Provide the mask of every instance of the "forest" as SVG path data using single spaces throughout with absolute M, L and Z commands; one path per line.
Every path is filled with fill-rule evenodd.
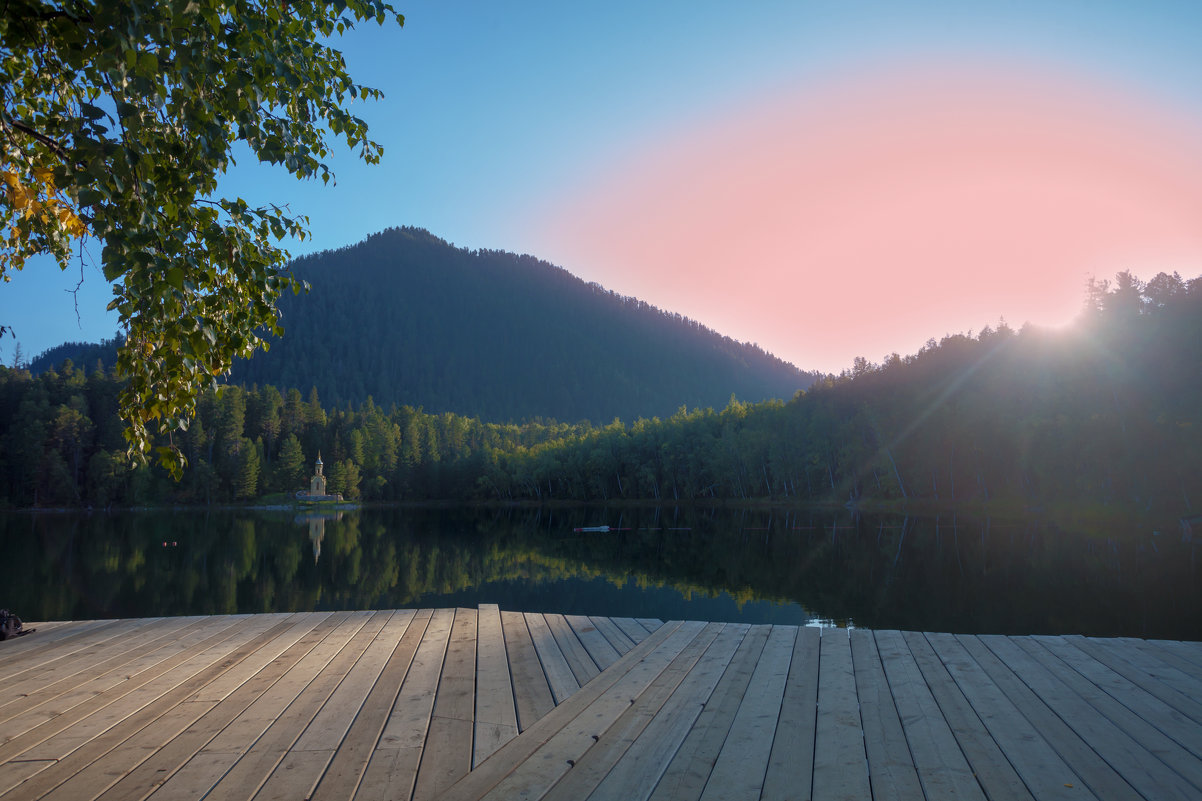
M 1121 272 L 1114 281 L 1091 281 L 1081 318 L 1064 331 L 999 325 L 929 341 L 917 354 L 865 360 L 787 399 L 747 403 L 732 397 L 722 409 L 682 406 L 670 415 L 599 424 L 535 419 L 520 423 L 499 423 L 407 405 L 323 404 L 318 390 L 232 385 L 205 396 L 190 428 L 176 437 L 190 463 L 178 484 L 157 468 L 129 466 L 116 413 L 117 380 L 108 370 L 64 364 L 35 376 L 23 369 L 0 367 L 0 502 L 9 507 L 93 507 L 246 502 L 303 488 L 320 452 L 331 491 L 365 501 L 549 502 L 554 501 L 760 501 L 916 508 L 963 506 L 1014 512 L 1069 509 L 1080 515 L 1143 515 L 1170 521 L 1199 513 L 1202 485 L 1202 281 L 1162 273 L 1146 283 Z

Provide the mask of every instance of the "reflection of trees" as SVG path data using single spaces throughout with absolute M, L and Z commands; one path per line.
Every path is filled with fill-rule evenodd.
M 863 517 L 859 520 L 810 512 L 731 509 L 681 511 L 626 508 L 608 514 L 603 510 L 506 510 L 493 512 L 366 510 L 322 517 L 321 559 L 312 562 L 309 520 L 282 515 L 163 513 L 100 515 L 0 516 L 0 546 L 22 569 L 9 574 L 9 603 L 28 619 L 110 617 L 409 606 L 483 587 L 500 594 L 506 584 L 525 587 L 569 580 L 605 580 L 616 586 L 667 587 L 686 597 L 728 593 L 737 601 L 797 602 L 821 616 L 878 628 L 896 627 L 946 631 L 1057 632 L 1202 637 L 1202 606 L 1193 544 L 1166 537 L 1075 536 L 1039 523 L 990 522 L 951 516 L 925 520 Z M 573 527 L 605 523 L 630 529 L 603 534 L 572 534 Z

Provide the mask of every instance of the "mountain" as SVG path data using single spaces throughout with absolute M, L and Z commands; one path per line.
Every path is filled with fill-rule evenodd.
M 816 378 L 752 345 L 735 342 L 691 320 L 585 282 L 561 268 L 527 255 L 457 248 L 421 229 L 389 229 L 356 245 L 295 260 L 292 271 L 311 285 L 309 294 L 283 297 L 280 306 L 286 336 L 271 342 L 270 350 L 235 365 L 232 382 L 317 390 L 324 404 L 358 404 L 371 395 L 377 404 L 406 404 L 433 412 L 447 411 L 494 421 L 546 418 L 601 421 L 670 415 L 681 406 L 723 408 L 733 394 L 744 401 L 791 397 Z
M 56 368 L 66 360 L 71 360 L 75 367 L 90 372 L 99 363 L 107 367 L 112 367 L 116 361 L 117 348 L 123 343 L 123 337 L 119 336 L 96 343 L 70 341 L 48 349 L 29 362 L 27 368 L 34 375 L 38 375 L 48 370 Z

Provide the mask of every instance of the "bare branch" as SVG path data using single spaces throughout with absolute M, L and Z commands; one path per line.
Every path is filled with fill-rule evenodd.
M 58 142 L 33 128 L 17 120 L 9 120 L 7 124 L 14 129 L 35 139 L 46 146 L 62 158 L 67 159 L 68 155 L 68 151 Z

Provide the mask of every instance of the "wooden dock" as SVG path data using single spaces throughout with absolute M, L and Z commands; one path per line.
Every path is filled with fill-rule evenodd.
M 0 799 L 188 799 L 616 799 L 1185 799 L 1202 799 L 1202 643 L 1059 637 L 1005 637 L 645 620 L 504 612 L 484 604 L 478 609 L 399 610 L 41 623 L 35 635 L 0 643 Z

